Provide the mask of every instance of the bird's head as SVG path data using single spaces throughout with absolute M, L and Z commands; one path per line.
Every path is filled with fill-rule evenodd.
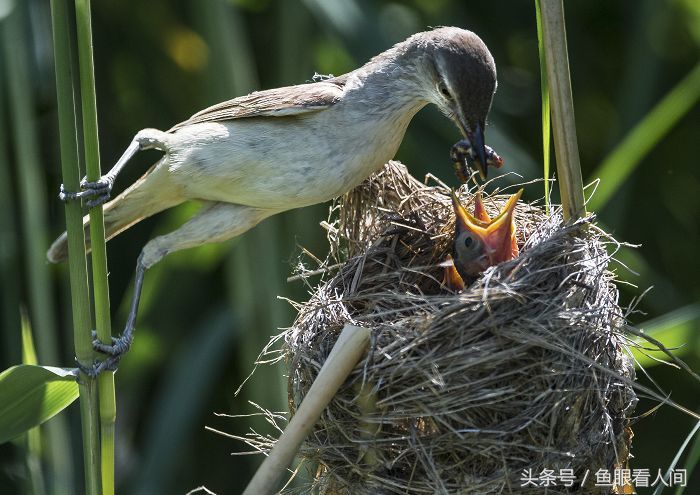
M 453 192 L 452 200 L 456 218 L 454 241 L 452 254 L 454 267 L 463 280 L 472 279 L 490 266 L 512 259 L 518 255 L 518 249 L 515 236 L 514 211 L 518 200 L 522 193 L 522 189 L 510 197 L 504 207 L 496 217 L 492 218 L 488 215 L 483 205 L 480 192 L 475 198 L 474 215 L 470 214 L 462 205 Z
M 449 117 L 473 146 L 477 156 L 476 165 L 483 180 L 487 176 L 487 156 L 484 138 L 485 123 L 497 85 L 495 61 L 484 43 L 474 32 L 452 27 L 444 27 L 423 33 L 426 71 L 429 75 L 426 88 L 430 95 L 428 99 L 438 107 L 442 113 Z

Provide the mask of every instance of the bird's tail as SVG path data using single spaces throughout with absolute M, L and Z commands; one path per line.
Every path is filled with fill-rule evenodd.
M 103 206 L 106 239 L 108 240 L 140 221 L 163 210 L 181 203 L 184 199 L 168 179 L 167 167 L 160 166 L 160 161 L 153 166 L 138 180 L 114 199 Z M 53 243 L 47 253 L 47 259 L 52 263 L 58 263 L 67 260 L 68 250 L 67 233 L 63 232 Z M 91 244 L 89 223 L 89 214 L 83 217 L 84 232 L 87 252 L 91 250 Z

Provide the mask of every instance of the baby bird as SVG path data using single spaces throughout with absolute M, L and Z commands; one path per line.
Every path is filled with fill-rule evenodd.
M 465 282 L 473 281 L 478 275 L 489 267 L 514 258 L 518 256 L 518 248 L 515 236 L 514 209 L 523 191 L 522 189 L 510 197 L 499 214 L 493 219 L 489 216 L 484 207 L 480 190 L 476 195 L 473 216 L 464 208 L 453 191 L 452 200 L 456 218 L 455 233 L 452 254 L 448 259 L 444 274 L 443 285 L 454 291 L 462 290 L 465 286 Z

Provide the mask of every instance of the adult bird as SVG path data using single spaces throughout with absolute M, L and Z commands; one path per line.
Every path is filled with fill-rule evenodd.
M 347 192 L 394 157 L 413 115 L 430 102 L 454 122 L 474 148 L 479 168 L 487 166 L 483 129 L 496 87 L 496 67 L 488 48 L 475 33 L 455 27 L 443 27 L 413 35 L 373 58 L 363 66 L 344 75 L 316 82 L 251 93 L 207 108 L 165 132 L 153 129 L 140 130 L 113 168 L 96 182 L 81 184 L 81 192 L 61 192 L 63 200 L 86 199 L 89 207 L 107 200 L 117 174 L 137 151 L 154 148 L 165 153 L 140 179 L 103 207 L 108 240 L 148 216 L 189 200 L 203 201 L 203 208 L 176 231 L 149 240 L 138 258 L 132 303 L 124 332 L 108 346 L 95 341 L 95 348 L 111 356 L 96 367 L 95 373 L 113 367 L 131 344 L 144 272 L 171 252 L 239 236 L 265 218 L 280 212 L 322 202 Z M 67 237 L 64 232 L 51 246 L 46 257 L 53 263 L 67 258 Z M 88 217 L 84 217 L 85 233 L 89 249 Z
M 514 217 L 515 206 L 523 191 L 521 188 L 517 193 L 511 196 L 496 217 L 491 218 L 485 209 L 480 190 L 476 195 L 474 201 L 474 215 L 470 214 L 462 205 L 454 192 L 452 192 L 452 202 L 456 217 L 452 253 L 447 262 L 444 269 L 443 285 L 452 290 L 457 291 L 462 290 L 466 283 L 473 281 L 478 275 L 489 267 L 517 257 L 519 252 L 515 234 L 516 228 Z

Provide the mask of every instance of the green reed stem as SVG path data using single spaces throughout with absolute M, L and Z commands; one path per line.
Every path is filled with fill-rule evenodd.
M 81 91 L 86 174 L 89 181 L 96 181 L 101 175 L 99 152 L 98 131 L 93 57 L 90 0 L 76 0 L 75 4 Z M 98 338 L 105 343 L 111 343 L 111 328 L 103 209 L 100 205 L 90 209 L 90 233 L 92 249 L 93 287 L 94 296 L 96 329 Z M 105 372 L 98 376 L 100 425 L 101 429 L 101 458 L 102 486 L 103 494 L 114 494 L 114 427 L 116 416 L 116 408 L 113 372 Z
M 52 0 L 51 5 L 57 96 L 62 175 L 65 187 L 69 190 L 75 191 L 79 189 L 80 172 L 74 96 L 71 77 L 70 30 L 68 26 L 67 0 Z M 70 283 L 76 358 L 81 365 L 88 367 L 92 364 L 94 357 L 91 340 L 91 317 L 85 244 L 81 207 L 79 202 L 67 202 L 65 206 L 68 241 Z M 99 433 L 97 419 L 98 407 L 97 382 L 81 371 L 79 383 L 86 494 L 100 494 L 99 457 Z
M 550 99 L 558 178 L 564 215 L 565 219 L 581 217 L 585 215 L 585 206 L 582 177 L 579 158 L 567 48 L 563 0 L 541 0 L 542 31 L 548 82 L 550 91 Z
M 546 212 L 549 213 L 550 205 L 550 184 L 549 180 L 550 176 L 550 160 L 551 138 L 550 102 L 549 87 L 546 67 L 544 43 L 542 31 L 542 20 L 540 2 L 539 0 L 535 0 L 537 33 L 538 37 L 538 48 L 540 67 L 541 95 L 542 142 L 543 146 L 543 164 L 544 192 Z

